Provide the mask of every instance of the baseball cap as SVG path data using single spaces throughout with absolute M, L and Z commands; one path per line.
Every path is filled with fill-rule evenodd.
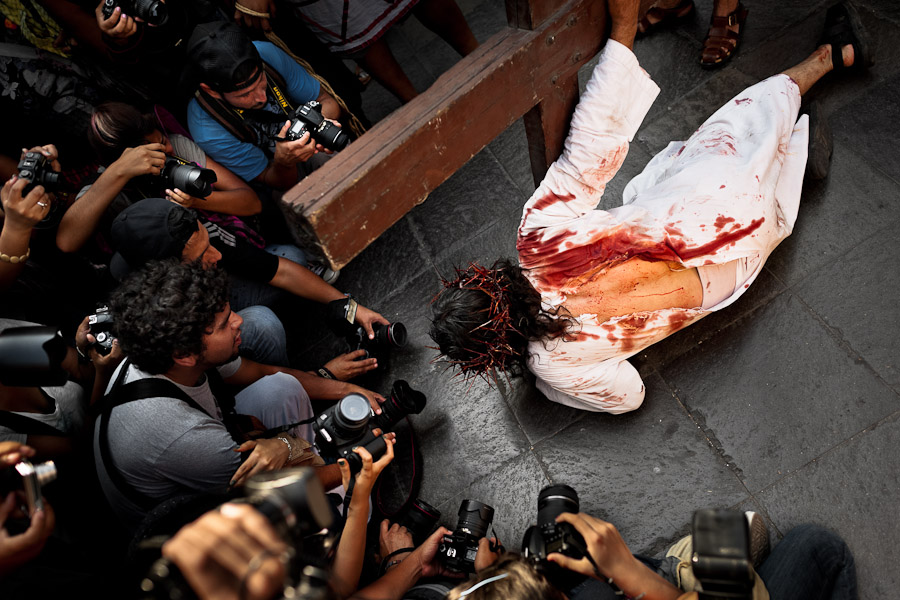
M 256 48 L 249 37 L 235 24 L 221 21 L 198 24 L 188 40 L 186 51 L 189 71 L 195 84 L 204 83 L 218 92 L 223 93 L 241 90 L 255 83 L 258 76 L 251 77 L 255 66 L 257 73 L 261 73 L 262 61 Z
M 159 198 L 148 198 L 129 206 L 116 217 L 111 227 L 111 241 L 116 252 L 111 261 L 110 271 L 117 280 L 121 280 L 133 270 L 140 268 L 149 261 L 181 256 L 185 246 L 192 235 L 199 229 L 197 213 L 165 199 Z

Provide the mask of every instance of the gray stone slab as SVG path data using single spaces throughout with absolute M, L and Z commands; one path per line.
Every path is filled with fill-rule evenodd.
M 750 491 L 759 490 L 813 460 L 843 440 L 896 410 L 897 396 L 871 373 L 870 369 L 848 353 L 796 296 L 786 293 L 661 370 L 662 375 L 727 462 L 732 465 Z
M 522 538 L 527 527 L 536 521 L 537 509 L 537 498 L 541 489 L 550 483 L 533 452 L 528 450 L 501 465 L 493 461 L 494 470 L 464 487 L 455 490 L 449 498 L 445 498 L 439 507 L 442 512 L 441 524 L 453 530 L 457 524 L 459 506 L 464 499 L 477 500 L 495 508 L 493 524 L 494 529 L 501 542 L 511 551 L 518 551 Z
M 488 266 L 498 259 L 503 258 L 510 258 L 515 260 L 517 256 L 515 245 L 516 241 L 516 232 L 519 221 L 520 210 L 511 211 L 488 228 L 470 236 L 454 239 L 449 237 L 442 239 L 448 245 L 435 257 L 435 266 L 440 274 L 449 280 L 456 279 L 454 267 L 466 268 L 470 262 L 476 262 Z M 442 238 L 432 239 L 437 243 Z
M 687 511 L 714 503 L 718 505 L 733 505 L 747 496 L 747 492 L 734 475 L 710 447 L 659 377 L 645 379 L 647 394 L 644 404 L 639 410 L 621 415 L 591 413 L 555 435 L 535 445 L 535 450 L 554 483 L 567 483 L 578 491 L 583 511 L 616 524 L 633 551 L 655 553 L 669 543 L 690 517 Z
M 510 178 L 519 189 L 523 196 L 523 205 L 526 198 L 531 196 L 535 189 L 528 152 L 528 144 L 523 121 L 519 119 L 488 144 L 488 148 Z
M 792 527 L 809 522 L 825 526 L 844 538 L 854 555 L 859 583 L 859 598 L 897 598 L 900 585 L 900 572 L 896 567 L 900 557 L 897 541 L 900 537 L 900 526 L 897 519 L 897 504 L 900 497 L 900 461 L 896 449 L 900 443 L 900 415 L 895 415 L 859 434 L 758 494 L 759 499 L 780 531 L 787 533 Z
M 587 411 L 572 408 L 550 401 L 535 387 L 533 374 L 528 372 L 521 377 L 511 378 L 507 381 L 501 378 L 499 386 L 523 430 L 532 445 L 555 434 L 588 414 Z
M 852 248 L 869 237 L 886 223 L 900 218 L 900 205 L 896 201 L 900 186 L 883 175 L 844 143 L 836 142 L 829 178 L 814 196 L 805 190 L 794 231 L 768 259 L 767 268 L 789 286 L 795 285 L 810 274 L 831 265 Z
M 825 270 L 821 271 L 797 288 L 796 292 L 828 325 L 839 339 L 850 347 L 852 355 L 860 357 L 882 379 L 900 392 L 900 359 L 897 340 L 900 335 L 900 306 L 897 301 L 897 291 L 900 287 L 900 270 L 893 249 L 898 238 L 899 221 L 894 221 Z

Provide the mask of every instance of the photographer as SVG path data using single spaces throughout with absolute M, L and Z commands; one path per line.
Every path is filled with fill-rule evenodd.
M 383 397 L 354 385 L 325 379 L 300 371 L 257 363 L 239 357 L 241 319 L 229 306 L 226 274 L 218 269 L 172 260 L 153 262 L 127 279 L 112 296 L 110 306 L 115 318 L 114 332 L 128 358 L 115 374 L 95 427 L 95 462 L 106 497 L 127 526 L 134 528 L 147 512 L 165 499 L 189 493 L 223 493 L 255 473 L 304 464 L 322 464 L 310 447 L 312 428 L 308 425 L 293 428 L 291 435 L 245 441 L 248 430 L 245 414 L 260 421 L 253 428 L 271 428 L 299 422 L 313 416 L 309 398 L 335 401 L 353 391 L 364 395 L 378 414 Z M 337 464 L 316 468 L 326 490 L 341 484 Z M 148 380 L 143 389 L 128 385 Z M 229 386 L 240 386 L 234 397 Z
M 0 231 L 0 290 L 4 290 L 12 285 L 22 272 L 30 255 L 30 243 L 33 228 L 49 213 L 51 201 L 43 186 L 34 186 L 23 198 L 23 192 L 30 183 L 27 179 L 20 179 L 14 174 L 3 186 L 0 195 L 2 202 L 2 231 Z M 58 169 L 55 152 L 51 153 L 52 146 L 40 149 L 52 158 Z
M 234 24 L 210 23 L 196 27 L 188 42 L 188 64 L 185 72 L 199 90 L 188 106 L 188 124 L 192 137 L 207 153 L 248 182 L 253 181 L 278 190 L 286 190 L 321 165 L 326 157 L 319 153 L 326 149 L 314 140 L 308 131 L 295 141 L 285 141 L 294 108 L 313 100 L 321 104 L 321 115 L 337 126 L 341 110 L 335 99 L 322 89 L 319 82 L 281 50 L 267 42 L 253 42 Z
M 93 184 L 83 188 L 74 203 L 62 218 L 57 236 L 57 244 L 64 252 L 73 252 L 81 248 L 97 229 L 107 240 L 112 221 L 124 208 L 144 198 L 164 196 L 183 206 L 201 209 L 206 217 L 227 224 L 240 234 L 258 240 L 259 236 L 239 219 L 225 219 L 220 215 L 251 216 L 261 212 L 262 206 L 255 192 L 231 171 L 205 155 L 202 150 L 187 137 L 168 133 L 155 112 L 146 114 L 127 104 L 109 101 L 96 107 L 92 115 L 88 140 L 103 165 L 108 165 Z M 213 189 L 206 198 L 197 198 L 158 177 L 162 172 L 168 157 L 177 157 L 183 162 L 212 170 L 216 177 Z

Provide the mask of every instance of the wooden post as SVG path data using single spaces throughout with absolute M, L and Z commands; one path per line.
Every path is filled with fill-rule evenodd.
M 516 26 L 503 29 L 437 79 L 430 88 L 377 125 L 284 195 L 283 202 L 288 221 L 296 230 L 306 229 L 315 237 L 331 267 L 341 268 L 437 187 L 494 138 L 525 114 L 533 169 L 537 182 L 561 150 L 569 117 L 577 99 L 577 70 L 601 48 L 606 24 L 606 2 L 595 0 L 508 0 L 507 13 Z

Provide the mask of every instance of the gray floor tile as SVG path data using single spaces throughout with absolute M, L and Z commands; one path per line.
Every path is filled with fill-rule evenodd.
M 844 444 L 758 494 L 769 515 L 784 534 L 795 526 L 806 523 L 816 523 L 827 527 L 844 538 L 854 555 L 859 583 L 859 598 L 897 598 L 900 585 L 900 572 L 895 568 L 900 556 L 896 541 L 900 538 L 900 526 L 896 520 L 897 502 L 900 497 L 900 461 L 896 449 L 900 443 L 900 424 L 897 414 L 884 422 L 854 437 Z
M 733 464 L 750 491 L 759 490 L 806 464 L 850 436 L 896 410 L 896 394 L 872 376 L 869 369 L 847 353 L 797 298 L 789 294 L 783 294 L 775 300 L 661 370 L 663 376 L 728 462 Z
M 569 426 L 574 422 L 586 416 L 586 412 L 568 407 L 548 400 L 534 385 L 534 376 L 527 372 L 524 376 L 508 379 L 500 377 L 500 385 L 505 397 L 531 444 L 535 444 Z
M 900 288 L 900 268 L 891 250 L 897 239 L 898 221 L 894 221 L 844 257 L 800 286 L 796 291 L 827 324 L 842 341 L 882 379 L 900 392 L 900 357 L 897 340 L 900 312 L 894 292 Z
M 496 138 L 488 144 L 488 148 L 524 196 L 523 201 L 531 196 L 535 189 L 534 179 L 532 174 L 528 151 L 528 144 L 523 122 L 520 118 Z
M 747 493 L 736 477 L 710 447 L 659 377 L 645 379 L 647 395 L 641 410 L 620 415 L 591 413 L 555 435 L 537 444 L 535 450 L 554 483 L 567 483 L 578 491 L 583 511 L 616 524 L 633 551 L 659 550 L 659 546 L 669 542 L 690 518 L 691 507 L 702 507 L 712 504 L 730 506 L 746 497 Z

